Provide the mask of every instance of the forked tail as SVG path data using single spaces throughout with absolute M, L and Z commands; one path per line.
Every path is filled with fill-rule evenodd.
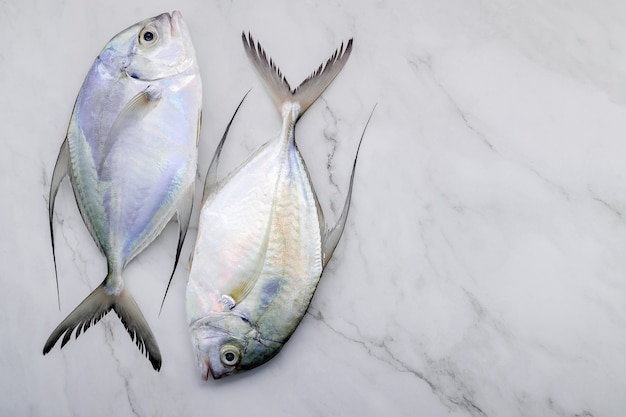
M 148 359 L 156 371 L 160 370 L 162 361 L 160 351 L 153 334 L 143 315 L 131 294 L 125 289 L 118 295 L 108 294 L 105 288 L 105 280 L 62 321 L 52 333 L 46 342 L 42 354 L 47 354 L 62 336 L 61 348 L 69 341 L 76 328 L 76 338 L 90 327 L 95 324 L 111 310 L 115 311 L 127 330 L 131 338 L 137 345 L 139 349 Z
M 332 56 L 296 88 L 292 89 L 278 67 L 271 58 L 269 58 L 259 43 L 254 41 L 251 35 L 246 36 L 243 32 L 242 37 L 246 52 L 257 71 L 281 116 L 282 116 L 284 104 L 299 104 L 299 110 L 296 116 L 296 121 L 325 90 L 339 73 L 346 63 L 352 51 L 353 39 L 349 40 L 345 48 L 343 44 Z

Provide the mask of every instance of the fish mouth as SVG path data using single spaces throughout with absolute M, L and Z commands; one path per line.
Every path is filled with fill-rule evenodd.
M 211 367 L 210 362 L 207 358 L 204 362 L 204 366 L 206 370 L 206 371 L 202 376 L 205 381 L 208 381 L 209 377 L 209 375 L 214 379 L 216 379 L 215 375 L 214 375 Z
M 209 379 L 209 375 L 213 380 L 217 380 L 220 379 L 225 376 L 229 374 L 227 373 L 221 373 L 218 369 L 217 374 L 211 366 L 210 360 L 208 359 L 203 360 L 202 377 L 204 381 L 208 381 Z

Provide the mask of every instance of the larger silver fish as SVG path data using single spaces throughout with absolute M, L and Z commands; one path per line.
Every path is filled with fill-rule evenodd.
M 121 273 L 129 262 L 156 238 L 174 215 L 178 215 L 179 237 L 175 268 L 189 223 L 192 206 L 194 180 L 197 162 L 197 145 L 200 126 L 202 93 L 201 81 L 191 37 L 179 11 L 167 13 L 139 22 L 116 35 L 104 48 L 93 64 L 79 92 L 71 118 L 66 138 L 62 145 L 52 178 L 49 203 L 51 232 L 55 198 L 62 179 L 68 174 L 84 222 L 101 251 L 107 257 L 108 273 L 103 282 L 51 333 L 42 352 L 48 353 L 63 334 L 62 347 L 67 343 L 76 327 L 76 337 L 112 310 L 118 315 L 131 337 L 157 370 L 161 368 L 161 355 L 155 339 L 139 308 L 124 284 Z
M 338 242 L 344 228 L 349 207 L 354 172 L 353 168 L 349 191 L 342 214 L 336 226 L 328 231 L 304 162 L 296 146 L 294 132 L 296 122 L 332 81 L 345 65 L 352 50 L 352 39 L 343 50 L 343 44 L 329 60 L 294 90 L 262 49 L 252 38 L 243 35 L 244 46 L 283 119 L 280 133 L 262 146 L 241 165 L 221 182 L 216 182 L 216 172 L 219 155 L 227 133 L 223 137 L 208 172 L 198 234 L 187 286 L 187 315 L 193 348 L 202 377 L 207 380 L 210 373 L 215 379 L 261 365 L 276 355 L 294 331 L 307 310 L 323 270 Z

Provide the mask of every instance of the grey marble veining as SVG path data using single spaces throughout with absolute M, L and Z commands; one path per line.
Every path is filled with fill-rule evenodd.
M 246 415 L 309 416 L 364 415 L 489 417 L 514 416 L 614 417 L 626 415 L 626 140 L 626 38 L 623 24 L 626 8 L 621 2 L 461 1 L 267 1 L 101 2 L 27 0 L 0 2 L 0 112 L 4 126 L 0 156 L 0 253 L 1 415 L 93 416 Z M 111 36 L 134 22 L 175 8 L 182 11 L 194 41 L 205 88 L 197 192 L 226 123 L 245 91 L 253 89 L 233 126 L 219 174 L 224 175 L 280 128 L 279 118 L 245 56 L 239 36 L 245 29 L 260 41 L 293 85 L 298 84 L 343 42 L 354 36 L 354 51 L 345 68 L 322 97 L 298 123 L 297 141 L 330 222 L 337 218 L 347 191 L 352 159 L 369 111 L 378 103 L 363 143 L 356 172 L 352 207 L 344 235 L 323 276 L 310 309 L 291 340 L 274 360 L 248 373 L 218 381 L 201 381 L 195 368 L 185 320 L 184 296 L 188 257 L 197 231 L 197 208 L 162 315 L 158 314 L 177 246 L 175 223 L 126 268 L 125 278 L 153 330 L 163 353 L 163 369 L 157 374 L 134 346 L 118 319 L 111 314 L 78 339 L 44 357 L 41 352 L 48 334 L 103 278 L 107 267 L 81 220 L 68 182 L 61 187 L 54 216 L 61 302 L 58 310 L 47 216 L 47 196 L 52 171 L 77 92 L 94 57 Z

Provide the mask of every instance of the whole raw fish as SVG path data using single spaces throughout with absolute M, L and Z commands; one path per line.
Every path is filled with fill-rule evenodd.
M 294 331 L 307 310 L 323 270 L 332 255 L 344 228 L 349 207 L 354 173 L 354 167 L 343 212 L 336 226 L 328 231 L 304 162 L 296 146 L 294 132 L 296 121 L 322 93 L 344 66 L 352 50 L 352 39 L 343 50 L 343 44 L 329 60 L 294 90 L 259 45 L 250 37 L 243 36 L 245 49 L 282 117 L 282 127 L 278 135 L 263 145 L 240 166 L 219 183 L 215 179 L 220 152 L 228 131 L 224 135 L 207 174 L 203 204 L 187 289 L 187 316 L 193 346 L 202 377 L 207 380 L 210 373 L 215 379 L 261 365 L 276 355 Z
M 142 313 L 124 284 L 122 273 L 126 265 L 156 238 L 174 215 L 178 217 L 179 239 L 174 270 L 176 266 L 191 214 L 201 114 L 202 87 L 194 50 L 188 30 L 179 11 L 173 11 L 138 23 L 121 32 L 109 41 L 93 64 L 79 92 L 70 121 L 66 138 L 61 147 L 52 178 L 49 203 L 51 232 L 55 198 L 62 179 L 68 174 L 84 222 L 101 251 L 107 258 L 108 272 L 103 282 L 51 333 L 42 352 L 47 353 L 63 335 L 62 347 L 67 343 L 76 327 L 76 337 L 112 310 L 118 315 L 131 337 L 157 370 L 161 368 L 161 355 L 156 341 Z

